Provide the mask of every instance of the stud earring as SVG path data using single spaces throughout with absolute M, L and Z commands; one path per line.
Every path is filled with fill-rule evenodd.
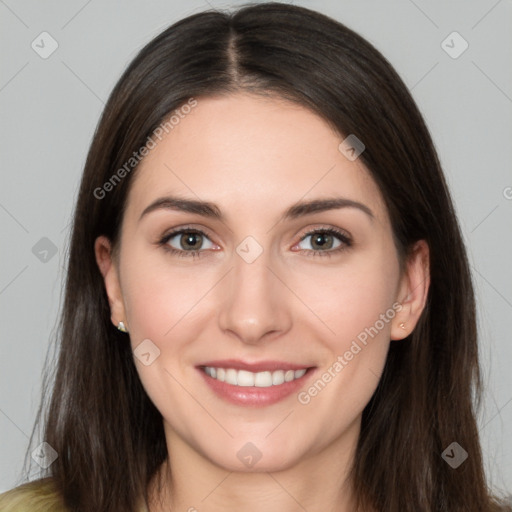
M 403 323 L 402 321 L 399 325 L 400 328 L 405 329 L 406 329 L 404 321 Z
M 121 321 L 120 321 L 117 327 L 118 330 L 122 332 L 126 333 L 128 332 L 123 322 Z

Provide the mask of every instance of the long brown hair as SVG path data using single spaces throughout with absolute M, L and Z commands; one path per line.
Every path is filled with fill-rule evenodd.
M 174 111 L 193 98 L 244 91 L 285 98 L 314 111 L 342 135 L 355 134 L 367 147 L 360 157 L 378 185 L 387 204 L 396 244 L 402 261 L 416 241 L 426 239 L 430 249 L 430 287 L 427 305 L 414 332 L 404 341 L 392 344 L 378 388 L 364 412 L 353 472 L 359 502 L 385 512 L 479 511 L 500 510 L 487 489 L 475 416 L 480 389 L 474 295 L 466 253 L 454 209 L 429 132 L 407 88 L 387 60 L 364 39 L 340 23 L 315 11 L 285 3 L 248 4 L 232 13 L 209 11 L 191 15 L 168 28 L 142 49 L 120 78 L 106 105 L 89 150 L 74 214 L 63 309 L 59 324 L 58 357 L 55 375 L 49 369 L 36 424 L 44 422 L 43 437 L 59 455 L 46 474 L 52 476 L 67 505 L 74 511 L 135 512 L 135 503 L 147 498 L 148 484 L 167 456 L 162 417 L 143 389 L 134 364 L 130 343 L 111 325 L 109 304 L 94 253 L 94 240 L 106 234 L 116 248 L 128 190 L 137 170 L 135 166 L 105 192 L 104 184 L 146 143 L 150 134 Z M 470 456 L 455 470 L 440 455 L 455 440 Z

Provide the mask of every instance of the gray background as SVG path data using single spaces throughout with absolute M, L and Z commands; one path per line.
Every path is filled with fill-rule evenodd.
M 104 102 L 125 67 L 145 43 L 176 20 L 209 7 L 228 8 L 242 2 L 163 0 L 117 2 L 110 0 L 35 1 L 0 0 L 1 73 L 0 77 L 1 149 L 0 225 L 1 229 L 0 295 L 1 358 L 0 363 L 0 493 L 16 484 L 39 400 L 43 364 L 60 305 L 70 217 L 87 149 Z M 512 272 L 510 267 L 512 243 L 512 187 L 512 98 L 512 2 L 508 0 L 443 1 L 409 0 L 378 1 L 324 0 L 294 2 L 335 17 L 367 38 L 392 62 L 414 95 L 432 133 L 453 194 L 471 260 L 478 300 L 482 361 L 486 386 L 484 405 L 479 421 L 486 466 L 492 487 L 512 490 L 512 341 Z M 448 55 L 440 44 L 455 30 L 468 42 L 469 48 L 456 59 Z M 45 60 L 30 45 L 44 30 L 50 33 L 60 46 Z M 56 254 L 41 252 L 47 241 L 39 242 L 45 236 L 55 245 Z M 448 39 L 452 53 L 461 48 L 460 41 Z

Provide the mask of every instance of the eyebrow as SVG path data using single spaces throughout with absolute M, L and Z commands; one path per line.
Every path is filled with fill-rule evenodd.
M 216 204 L 205 201 L 181 198 L 173 196 L 165 196 L 157 199 L 144 209 L 139 219 L 139 223 L 144 216 L 154 211 L 161 210 L 171 210 L 191 213 L 221 221 L 226 220 L 220 209 Z M 344 208 L 356 208 L 368 215 L 372 221 L 375 217 L 371 209 L 363 203 L 346 198 L 340 197 L 335 198 L 317 199 L 297 203 L 288 208 L 281 217 L 281 220 L 291 220 L 315 213 Z

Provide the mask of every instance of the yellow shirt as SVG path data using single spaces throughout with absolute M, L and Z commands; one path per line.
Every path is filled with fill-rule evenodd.
M 0 512 L 28 512 L 32 511 L 43 512 L 69 512 L 69 508 L 65 507 L 61 498 L 55 489 L 53 479 L 50 478 L 29 482 L 14 488 L 0 495 Z
M 69 512 L 69 509 L 65 506 L 61 497 L 55 487 L 53 479 L 51 477 L 26 483 L 12 489 L 4 493 L 0 494 L 0 512 Z M 147 507 L 143 506 L 140 512 L 148 512 Z

